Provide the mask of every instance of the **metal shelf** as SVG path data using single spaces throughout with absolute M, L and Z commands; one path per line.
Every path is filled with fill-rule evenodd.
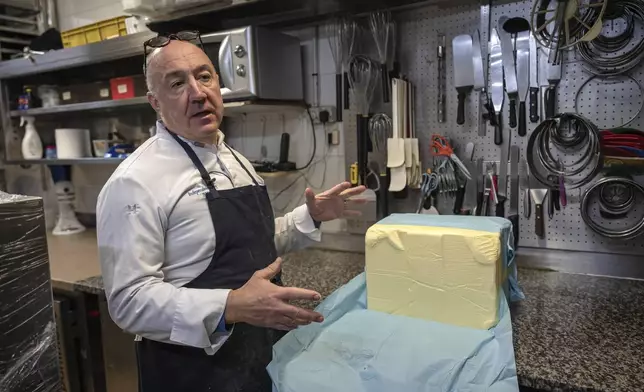
M 9 160 L 5 162 L 8 165 L 30 165 L 34 164 L 51 166 L 54 165 L 77 165 L 94 164 L 92 165 L 101 164 L 117 164 L 121 163 L 125 159 L 121 158 L 98 158 L 86 157 L 88 158 L 64 159 L 33 159 L 25 160 L 27 159 L 17 160 Z
M 19 34 L 28 35 L 34 37 L 36 37 L 40 35 L 40 34 L 36 29 L 17 28 L 5 26 L 0 26 L 0 31 Z
M 10 117 L 32 116 L 47 115 L 60 114 L 72 112 L 96 110 L 121 108 L 134 107 L 139 106 L 143 107 L 147 106 L 152 110 L 149 106 L 147 97 L 136 97 L 131 99 L 109 100 L 62 105 L 46 108 L 36 108 L 24 110 L 15 110 L 10 112 Z

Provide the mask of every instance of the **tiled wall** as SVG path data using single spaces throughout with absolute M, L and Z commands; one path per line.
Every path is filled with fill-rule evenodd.
M 281 134 L 285 131 L 291 135 L 290 160 L 295 162 L 301 168 L 309 159 L 312 152 L 312 132 L 308 115 L 303 111 L 288 111 L 283 113 L 254 114 L 246 116 L 227 119 L 224 128 L 228 142 L 250 159 L 259 159 L 261 145 L 265 145 L 268 159 L 277 159 Z M 317 146 L 313 163 L 307 170 L 273 178 L 267 178 L 266 182 L 277 214 L 289 211 L 303 202 L 303 192 L 308 185 L 315 191 L 325 190 L 345 180 L 345 170 L 344 151 L 341 124 L 330 123 L 323 127 L 320 123 L 315 126 Z M 290 33 L 298 36 L 302 42 L 306 100 L 310 103 L 317 103 L 321 106 L 335 106 L 335 71 L 327 40 L 323 37 L 317 40 L 318 46 L 315 45 L 315 29 L 311 28 Z M 34 166 L 28 169 L 13 166 L 7 176 L 11 191 L 45 196 L 45 208 L 52 222 L 56 215 L 56 202 L 51 188 L 49 171 L 45 168 Z M 77 212 L 90 213 L 95 212 L 96 198 L 104 183 L 116 166 L 97 166 L 74 166 L 73 174 L 77 197 Z M 340 144 L 336 146 L 328 146 L 326 134 L 336 128 L 340 135 Z M 345 222 L 337 221 L 322 226 L 325 231 L 335 232 L 344 230 Z M 316 79 L 313 75 L 316 70 L 319 74 L 318 94 L 315 88 Z M 318 68 L 314 67 L 313 61 L 316 48 L 318 52 Z M 59 7 L 67 7 L 68 0 L 60 0 Z M 295 182 L 287 191 L 281 191 L 293 182 Z M 69 16 L 67 21 L 76 20 L 76 16 Z M 86 0 L 95 4 L 98 0 Z M 79 11 L 77 15 L 82 14 L 87 11 Z M 84 6 L 80 9 L 88 9 Z

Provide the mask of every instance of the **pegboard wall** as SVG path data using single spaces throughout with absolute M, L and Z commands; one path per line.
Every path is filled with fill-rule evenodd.
M 432 158 L 428 150 L 430 135 L 437 133 L 448 136 L 457 150 L 462 150 L 469 141 L 475 143 L 474 158 L 482 158 L 486 161 L 499 161 L 502 148 L 509 148 L 510 144 L 520 146 L 522 160 L 526 159 L 525 151 L 530 134 L 538 124 L 528 121 L 528 134 L 524 137 L 518 136 L 516 128 L 512 130 L 507 123 L 509 102 L 507 94 L 503 103 L 504 141 L 502 147 L 493 143 L 494 128 L 488 127 L 485 137 L 478 136 L 478 92 L 471 91 L 466 101 L 466 121 L 464 125 L 456 125 L 457 94 L 453 84 L 452 39 L 459 34 L 474 34 L 480 28 L 480 40 L 483 46 L 484 70 L 488 70 L 486 60 L 488 36 L 487 20 L 480 20 L 485 11 L 477 5 L 444 8 L 430 6 L 394 14 L 397 25 L 397 53 L 402 72 L 416 87 L 415 103 L 416 132 L 421 148 L 420 154 L 424 169 L 432 166 Z M 601 128 L 617 127 L 632 119 L 628 126 L 640 129 L 644 129 L 644 115 L 638 113 L 644 101 L 639 84 L 644 83 L 644 69 L 640 65 L 625 76 L 610 80 L 590 79 L 592 75 L 584 70 L 584 63 L 577 58 L 574 50 L 565 54 L 561 81 L 558 87 L 557 109 L 559 113 L 576 111 L 593 121 Z M 529 219 L 523 216 L 523 201 L 521 196 L 519 205 L 520 225 L 519 246 L 541 248 L 625 254 L 644 254 L 644 240 L 610 240 L 596 234 L 584 225 L 580 212 L 580 201 L 582 190 L 568 190 L 568 205 L 555 213 L 551 220 L 545 213 L 546 237 L 540 240 L 534 233 L 534 214 Z M 446 35 L 446 123 L 438 123 L 437 112 L 438 84 L 436 51 L 439 33 Z M 491 17 L 490 28 L 496 27 L 500 16 L 530 18 L 531 0 L 491 6 L 489 11 Z M 348 165 L 356 160 L 355 111 L 345 112 L 345 156 Z M 411 192 L 407 203 L 396 203 L 391 211 L 408 212 L 417 204 L 418 193 Z M 391 107 L 381 106 L 378 86 L 371 109 L 373 113 L 383 112 L 391 113 Z M 452 201 L 444 201 L 446 207 L 438 210 L 451 210 Z M 605 28 L 619 30 L 621 26 L 617 22 Z M 639 25 L 635 33 L 642 36 L 644 32 Z M 507 200 L 506 211 L 510 208 Z M 575 98 L 581 89 L 576 103 Z

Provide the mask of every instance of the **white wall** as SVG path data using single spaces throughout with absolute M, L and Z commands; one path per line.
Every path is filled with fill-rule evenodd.
M 259 158 L 262 144 L 266 147 L 267 158 L 276 160 L 279 152 L 279 143 L 282 132 L 287 132 L 291 135 L 290 160 L 295 162 L 298 168 L 304 166 L 311 156 L 313 143 L 310 121 L 305 111 L 288 111 L 283 113 L 252 114 L 245 117 L 227 119 L 225 126 L 226 140 L 251 160 Z M 280 215 L 291 210 L 303 202 L 304 191 L 308 185 L 317 193 L 345 180 L 345 167 L 343 138 L 340 124 L 329 123 L 324 127 L 320 124 L 316 125 L 317 147 L 313 164 L 306 170 L 264 180 L 271 196 L 276 214 Z M 317 103 L 321 106 L 335 106 L 335 71 L 327 40 L 320 38 L 315 46 L 315 28 L 292 32 L 302 40 L 306 100 L 310 103 Z M 34 166 L 27 169 L 14 166 L 8 174 L 9 191 L 44 196 L 49 210 L 48 221 L 55 219 L 56 207 L 55 198 L 49 183 L 49 172 L 47 168 Z M 97 196 L 104 183 L 116 166 L 109 165 L 101 166 L 75 166 L 73 170 L 73 179 L 76 190 L 78 212 L 94 213 Z M 340 144 L 336 146 L 328 146 L 326 134 L 334 129 L 340 130 Z M 346 225 L 343 220 L 322 225 L 324 231 L 332 232 L 343 231 Z M 319 73 L 319 89 L 313 87 L 317 84 L 314 72 Z M 315 50 L 318 52 L 317 68 L 313 62 Z M 63 7 L 68 0 L 62 0 L 58 7 Z M 86 0 L 93 3 L 99 0 Z M 290 183 L 292 186 L 284 190 Z M 72 15 L 69 20 L 75 19 Z
M 59 30 L 64 31 L 79 27 L 107 19 L 123 15 L 123 8 L 120 0 L 57 0 L 57 6 L 59 25 Z

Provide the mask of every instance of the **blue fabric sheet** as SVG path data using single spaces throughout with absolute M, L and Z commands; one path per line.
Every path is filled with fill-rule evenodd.
M 322 324 L 314 324 L 291 331 L 273 347 L 273 361 L 266 367 L 273 381 L 273 392 L 424 392 L 445 391 L 472 392 L 476 391 L 503 392 L 518 391 L 509 308 L 504 296 L 501 307 L 500 322 L 489 330 L 477 330 L 367 310 L 364 272 L 326 298 L 316 309 L 326 317 Z

